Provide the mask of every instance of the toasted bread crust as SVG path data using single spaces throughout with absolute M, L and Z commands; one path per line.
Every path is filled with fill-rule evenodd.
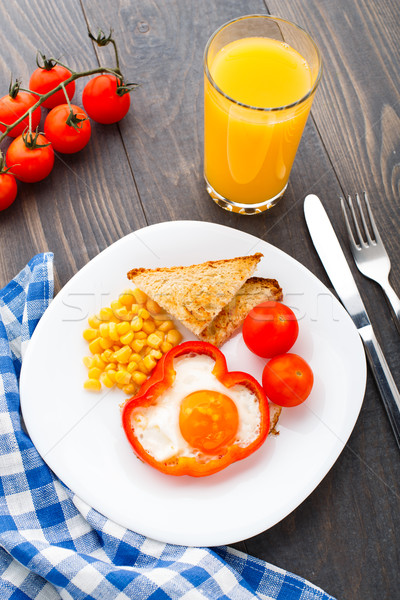
M 253 277 L 248 279 L 238 291 L 234 297 L 216 316 L 213 320 L 199 335 L 200 339 L 211 343 L 218 347 L 222 346 L 242 323 L 250 310 L 263 301 L 272 300 L 282 301 L 282 290 L 275 279 L 266 279 L 259 277 Z
M 276 429 L 278 422 L 282 409 L 281 407 L 273 403 L 269 403 L 270 419 L 270 425 L 269 434 L 274 435 L 278 435 L 279 433 Z
M 133 269 L 126 274 L 132 282 L 160 305 L 163 309 L 176 318 L 197 336 L 231 300 L 244 283 L 253 273 L 263 254 L 257 252 L 255 255 L 207 262 L 195 265 L 151 269 L 139 268 Z

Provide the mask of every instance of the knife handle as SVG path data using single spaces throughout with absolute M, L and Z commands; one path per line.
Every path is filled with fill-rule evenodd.
M 400 394 L 397 388 L 381 348 L 376 338 L 371 325 L 359 329 L 359 333 L 363 340 L 371 369 L 379 390 L 385 408 L 394 433 L 397 444 L 400 449 Z

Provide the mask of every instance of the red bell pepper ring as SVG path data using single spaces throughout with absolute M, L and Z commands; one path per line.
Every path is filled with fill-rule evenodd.
M 207 342 L 189 341 L 180 344 L 174 347 L 161 358 L 151 376 L 142 386 L 138 394 L 125 403 L 122 413 L 122 422 L 125 433 L 134 451 L 139 458 L 156 469 L 164 473 L 177 476 L 184 475 L 199 477 L 210 475 L 222 470 L 232 463 L 245 458 L 258 449 L 264 442 L 269 432 L 270 418 L 268 401 L 262 388 L 255 378 L 244 372 L 228 372 L 225 357 L 219 349 Z M 260 414 L 260 427 L 256 438 L 245 447 L 241 447 L 234 442 L 229 443 L 219 455 L 215 457 L 212 453 L 204 460 L 204 453 L 199 461 L 195 456 L 175 456 L 164 461 L 158 461 L 148 452 L 144 448 L 136 436 L 132 422 L 132 411 L 141 406 L 146 407 L 152 405 L 174 382 L 176 374 L 174 367 L 174 359 L 189 354 L 203 354 L 212 358 L 216 362 L 212 372 L 217 379 L 227 388 L 237 385 L 242 385 L 246 387 L 254 394 L 258 401 Z

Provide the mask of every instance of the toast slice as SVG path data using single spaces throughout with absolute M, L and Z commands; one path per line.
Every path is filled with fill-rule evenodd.
M 200 339 L 213 344 L 218 347 L 225 343 L 242 323 L 250 310 L 263 301 L 274 300 L 278 301 L 282 300 L 282 290 L 278 282 L 274 279 L 266 279 L 259 277 L 253 277 L 248 279 L 238 291 L 232 300 L 224 307 L 221 310 L 213 320 L 199 335 Z
M 164 310 L 177 319 L 197 336 L 206 328 L 225 305 L 229 303 L 248 278 L 252 276 L 262 256 L 261 252 L 253 255 L 222 260 L 212 261 L 194 265 L 151 269 L 137 268 L 128 272 L 127 276 L 135 285 L 161 306 Z

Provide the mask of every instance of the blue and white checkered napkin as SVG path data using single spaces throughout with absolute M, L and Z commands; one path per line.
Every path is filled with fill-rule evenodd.
M 330 596 L 301 578 L 227 547 L 210 548 L 188 548 L 160 543 L 127 530 L 110 521 L 86 505 L 59 481 L 43 461 L 20 424 L 18 381 L 23 351 L 43 313 L 50 303 L 53 292 L 52 253 L 36 255 L 23 270 L 0 293 L 0 474 L 1 478 L 0 517 L 0 600 L 51 600 L 59 598 L 79 600 L 178 599 L 198 600 L 205 599 L 219 600 L 226 599 L 333 600 Z

